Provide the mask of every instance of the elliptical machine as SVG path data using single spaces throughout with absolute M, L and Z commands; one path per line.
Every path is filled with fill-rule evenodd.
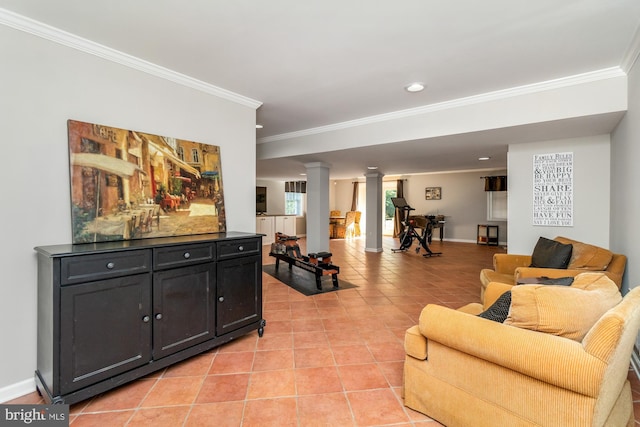
M 410 212 L 416 209 L 410 207 L 404 198 L 390 198 L 395 207 L 403 212 L 403 219 L 402 223 L 405 228 L 399 237 L 400 239 L 400 247 L 396 249 L 392 249 L 392 252 L 405 252 L 412 246 L 414 239 L 418 241 L 418 245 L 415 250 L 419 254 L 421 246 L 426 252 L 422 257 L 440 256 L 442 252 L 433 252 L 429 247 L 428 242 L 431 238 L 432 233 L 435 223 L 435 216 L 425 215 L 426 223 L 424 228 L 422 228 L 422 233 L 418 233 L 416 229 L 416 221 L 409 218 Z

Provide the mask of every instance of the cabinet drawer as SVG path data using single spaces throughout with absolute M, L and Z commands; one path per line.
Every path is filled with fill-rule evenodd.
M 172 268 L 174 267 L 195 264 L 215 260 L 215 253 L 213 244 L 201 244 L 199 245 L 186 245 L 158 248 L 154 249 L 154 269 L 161 269 Z
M 230 241 L 218 242 L 217 245 L 218 259 L 225 259 L 240 256 L 260 254 L 261 248 L 261 238 L 257 238 L 255 239 L 246 239 Z
M 151 271 L 151 250 L 133 250 L 119 252 L 77 256 L 68 258 L 61 259 L 61 284 L 65 285 L 91 281 L 140 273 Z

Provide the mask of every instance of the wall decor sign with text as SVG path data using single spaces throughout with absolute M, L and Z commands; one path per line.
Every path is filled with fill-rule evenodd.
M 546 226 L 573 226 L 573 153 L 568 151 L 563 153 L 537 154 L 533 156 L 533 225 Z
M 226 225 L 221 168 L 220 148 L 213 145 L 84 122 L 69 120 L 68 126 L 73 244 L 118 240 L 125 240 L 222 232 L 226 231 Z

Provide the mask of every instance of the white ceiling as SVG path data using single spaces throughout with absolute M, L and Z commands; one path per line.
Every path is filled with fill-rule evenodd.
M 620 66 L 626 59 L 640 21 L 640 0 L 459 0 L 455 1 L 417 0 L 374 1 L 370 0 L 187 0 L 111 0 L 104 2 L 81 0 L 0 0 L 0 7 L 262 103 L 257 113 L 257 122 L 265 125 L 256 138 L 283 138 L 289 133 L 529 84 Z M 305 162 L 330 160 L 332 178 L 362 176 L 362 161 L 385 159 L 393 173 L 479 168 L 477 163 L 461 164 L 454 154 L 463 150 L 494 157 L 485 167 L 506 167 L 506 144 L 546 136 L 561 137 L 610 130 L 620 117 L 608 117 L 550 125 L 549 129 L 506 129 L 501 131 L 442 138 L 429 145 L 430 153 L 420 153 L 422 143 L 408 142 L 336 152 L 257 162 L 257 177 L 265 179 L 291 178 L 282 175 L 283 165 L 297 172 Z M 402 87 L 413 81 L 423 81 L 428 89 L 415 95 L 405 92 Z

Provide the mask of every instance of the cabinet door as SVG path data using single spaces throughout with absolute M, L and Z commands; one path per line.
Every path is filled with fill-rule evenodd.
M 206 263 L 198 265 L 173 269 L 154 273 L 153 294 L 153 358 L 157 359 L 171 354 L 201 342 L 214 338 L 215 310 L 213 285 L 215 278 L 215 263 Z
M 147 273 L 125 277 L 61 287 L 60 340 L 60 393 L 65 394 L 95 383 L 149 362 L 151 358 L 151 324 L 150 320 L 151 296 L 151 274 Z
M 258 321 L 262 319 L 262 285 L 261 256 L 248 256 L 218 262 L 217 273 L 217 315 L 216 332 L 218 336 Z
M 266 235 L 262 239 L 262 245 L 268 245 L 274 242 L 274 236 L 275 232 L 274 227 L 274 217 L 270 216 L 266 217 L 256 217 L 256 227 L 257 233 Z

